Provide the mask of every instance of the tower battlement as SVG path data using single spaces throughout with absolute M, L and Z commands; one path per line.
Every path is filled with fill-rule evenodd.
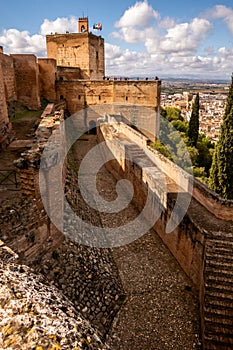
M 57 66 L 81 68 L 83 79 L 92 79 L 90 80 L 102 79 L 105 74 L 104 55 L 104 40 L 101 36 L 97 36 L 88 32 L 88 17 L 84 18 L 79 18 L 78 25 L 78 33 L 72 33 L 48 35 L 46 36 L 47 54 L 48 58 L 52 58 L 56 60 Z

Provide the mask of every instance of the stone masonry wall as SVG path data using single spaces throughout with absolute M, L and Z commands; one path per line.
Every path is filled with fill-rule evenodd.
M 104 75 L 104 40 L 100 37 L 98 37 L 90 33 L 87 32 L 83 33 L 77 33 L 46 35 L 47 50 L 47 54 L 48 58 L 52 58 L 56 60 L 58 66 L 69 67 L 75 67 L 79 68 L 82 72 L 82 79 L 102 79 Z
M 13 57 L 15 73 L 16 81 L 17 97 L 17 101 L 28 107 L 30 109 L 36 110 L 40 108 L 39 84 L 39 73 L 38 69 L 37 60 L 34 55 L 17 55 L 13 54 L 15 55 L 10 55 Z
M 83 72 L 83 74 L 86 79 L 90 78 L 89 67 L 89 58 L 88 37 L 88 33 L 78 33 L 73 34 L 62 34 L 48 35 L 46 36 L 47 50 L 47 54 L 48 58 L 52 58 L 56 60 L 58 66 L 73 67 L 79 67 Z
M 108 80 L 92 81 L 82 81 L 57 81 L 57 99 L 59 100 L 60 96 L 64 97 L 67 103 L 68 110 L 72 114 L 88 106 L 118 103 L 127 104 L 133 104 L 153 108 L 154 110 L 158 110 L 161 85 L 161 81 L 112 81 Z
M 8 122 L 8 116 L 6 100 L 5 85 L 4 87 L 3 73 L 2 66 L 0 63 L 0 121 L 1 125 L 2 125 Z M 2 126 L 1 127 L 2 129 Z
M 8 114 L 7 105 L 6 92 L 6 88 L 4 83 L 3 72 L 1 61 L 0 62 L 0 151 L 4 146 L 8 144 L 10 139 L 11 125 L 9 121 Z M 4 55 L 0 53 L 0 58 Z
M 98 137 L 100 141 L 108 139 L 108 146 L 113 154 L 117 157 L 117 169 L 116 162 L 108 162 L 106 165 L 117 179 L 123 171 L 123 176 L 130 180 L 134 186 L 135 199 L 137 207 L 142 211 L 147 197 L 148 189 L 154 193 L 151 206 L 151 210 L 156 210 L 162 206 L 162 211 L 159 220 L 155 223 L 154 228 L 159 235 L 180 264 L 183 269 L 193 282 L 197 290 L 200 290 L 203 282 L 203 258 L 205 234 L 205 230 L 194 220 L 193 213 L 190 208 L 181 225 L 179 225 L 172 233 L 166 234 L 166 224 L 172 212 L 178 190 L 182 193 L 182 189 L 176 186 L 175 183 L 171 184 L 167 183 L 167 190 L 168 192 L 164 198 L 164 191 L 160 188 L 158 175 L 161 170 L 156 167 L 156 163 L 149 165 L 146 163 L 143 165 L 147 157 L 146 153 L 142 152 L 137 145 L 132 141 L 122 142 L 117 139 L 117 132 L 114 133 L 114 137 L 109 139 L 109 132 L 107 126 L 100 126 Z M 128 156 L 126 156 L 127 149 L 135 147 L 135 157 L 137 157 L 136 165 L 132 157 L 133 163 L 127 161 Z M 142 157 L 142 161 L 138 163 L 138 157 Z
M 123 128 L 104 124 L 97 128 L 99 142 L 107 141 L 108 148 L 118 161 L 107 162 L 105 165 L 117 179 L 126 178 L 134 185 L 134 202 L 141 211 L 149 194 L 151 212 L 146 213 L 146 218 L 150 220 L 150 215 L 160 208 L 159 217 L 153 227 L 157 233 L 169 249 L 192 282 L 199 295 L 203 349 L 232 349 L 232 277 L 232 268 L 233 264 L 232 257 L 233 246 L 232 231 L 232 218 L 229 214 L 232 209 L 232 201 L 227 202 L 217 197 L 198 182 L 194 182 L 194 188 L 193 195 L 181 221 L 170 233 L 166 232 L 167 223 L 170 219 L 177 203 L 178 207 L 177 214 L 182 213 L 187 199 L 187 193 L 189 189 L 188 173 L 185 179 L 183 170 L 175 169 L 176 165 L 167 160 L 161 155 L 149 149 L 142 137 L 134 132 L 122 134 Z M 219 217 L 216 213 L 220 208 L 220 213 L 224 213 L 224 206 L 226 210 L 226 218 Z M 168 177 L 170 173 L 175 180 L 183 178 L 180 187 L 173 179 Z M 161 185 L 161 181 L 166 180 L 167 193 Z M 217 207 L 216 211 L 212 210 L 214 201 Z M 178 205 L 177 195 L 182 199 Z M 151 156 L 154 152 L 154 163 Z M 171 172 L 168 171 L 169 165 Z M 163 162 L 162 169 L 160 166 Z
M 105 74 L 105 69 L 104 48 L 104 39 L 100 36 L 97 37 L 93 35 L 89 35 L 89 47 L 90 67 L 90 79 L 93 80 L 99 80 L 103 78 Z
M 16 100 L 16 84 L 15 77 L 14 64 L 12 56 L 9 56 L 4 54 L 0 54 L 0 65 L 2 66 L 3 78 L 4 83 L 5 87 L 6 98 L 7 102 Z
M 41 97 L 45 97 L 49 102 L 55 102 L 56 100 L 55 82 L 56 78 L 57 70 L 56 61 L 53 59 L 48 59 L 42 58 L 44 59 L 38 59 L 39 72 L 40 94 Z

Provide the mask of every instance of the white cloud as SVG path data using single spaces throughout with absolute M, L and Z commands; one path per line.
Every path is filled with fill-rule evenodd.
M 223 19 L 223 20 L 227 25 L 230 31 L 233 33 L 233 9 L 227 7 L 223 5 L 217 5 L 213 8 L 206 12 L 206 16 L 207 18 L 216 19 Z
M 43 56 L 45 55 L 45 37 L 41 35 L 38 34 L 32 35 L 27 31 L 21 31 L 21 32 L 16 29 L 11 29 L 7 30 L 3 30 L 2 34 L 0 37 L 0 44 L 3 45 L 6 52 L 14 54 L 27 53 L 35 54 Z
M 46 57 L 46 42 L 45 38 L 46 34 L 54 33 L 56 32 L 61 33 L 65 33 L 66 31 L 73 32 L 77 32 L 78 19 L 73 16 L 69 18 L 57 18 L 56 20 L 52 21 L 45 19 L 40 28 L 40 34 L 31 35 L 28 31 L 20 31 L 16 29 L 4 29 L 0 36 L 0 45 L 4 46 L 5 53 L 20 54 L 27 54 L 25 53 L 35 54 L 40 57 Z
M 168 30 L 160 45 L 160 49 L 165 52 L 179 52 L 181 51 L 186 52 L 195 51 L 203 40 L 204 40 L 207 34 L 212 28 L 211 23 L 205 19 L 195 18 L 189 23 L 184 23 L 178 24 Z
M 118 27 L 138 27 L 147 25 L 151 18 L 152 19 L 159 18 L 159 16 L 158 12 L 153 9 L 152 6 L 149 5 L 147 1 L 142 1 L 144 2 L 137 2 L 127 10 L 125 11 L 123 15 L 118 22 L 116 22 L 115 26 Z
M 216 6 L 203 18 L 196 17 L 185 23 L 180 23 L 175 19 L 169 17 L 161 18 L 157 11 L 152 8 L 147 1 L 141 1 L 136 3 L 127 10 L 124 13 L 117 23 L 114 31 L 109 37 L 109 41 L 112 38 L 123 41 L 129 44 L 127 49 L 123 49 L 118 45 L 113 45 L 105 42 L 106 75 L 137 76 L 143 75 L 152 76 L 159 76 L 176 74 L 182 75 L 191 73 L 195 74 L 215 77 L 230 76 L 232 71 L 232 66 L 233 48 L 224 47 L 223 43 L 221 48 L 209 43 L 201 55 L 199 48 L 204 49 L 205 40 L 212 29 L 211 20 L 214 24 L 214 19 L 222 19 L 233 32 L 233 10 L 221 5 Z M 3 45 L 5 53 L 33 53 L 40 57 L 46 57 L 46 51 L 45 34 L 56 33 L 77 32 L 77 27 L 78 19 L 74 16 L 67 18 L 58 18 L 53 21 L 46 19 L 42 23 L 38 34 L 32 35 L 27 31 L 19 31 L 16 29 L 4 29 L 0 35 L 0 45 Z M 130 44 L 134 44 L 134 49 L 139 42 L 141 51 L 130 49 Z M 144 49 L 141 48 L 143 43 Z
M 57 18 L 56 20 L 52 21 L 45 19 L 40 28 L 40 34 L 45 35 L 57 32 L 60 33 L 65 33 L 66 31 L 71 32 L 77 32 L 78 28 L 78 19 L 74 16 L 69 17 L 71 18 Z

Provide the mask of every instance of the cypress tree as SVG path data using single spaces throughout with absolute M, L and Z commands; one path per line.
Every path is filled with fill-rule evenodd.
M 190 145 L 196 147 L 197 142 L 198 138 L 199 130 L 199 95 L 198 92 L 195 98 L 192 110 L 191 117 L 189 122 L 188 135 Z
M 233 199 L 233 75 L 226 103 L 225 112 L 222 123 L 220 131 L 219 139 L 215 147 L 212 165 L 210 171 L 210 177 L 209 182 L 210 188 L 224 198 L 229 199 Z

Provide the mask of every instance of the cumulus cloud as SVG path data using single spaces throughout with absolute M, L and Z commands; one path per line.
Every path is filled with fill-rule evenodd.
M 178 19 L 167 17 L 162 18 L 158 12 L 146 1 L 138 1 L 124 12 L 121 18 L 116 22 L 114 31 L 109 37 L 109 42 L 105 42 L 106 75 L 136 76 L 145 75 L 150 76 L 185 75 L 191 72 L 197 75 L 203 75 L 215 77 L 230 76 L 232 69 L 233 48 L 229 48 L 223 45 L 220 48 L 209 44 L 204 47 L 205 40 L 215 24 L 215 19 L 221 19 L 233 33 L 233 10 L 223 5 L 219 5 L 212 8 L 205 16 L 193 18 L 181 24 Z M 40 57 L 46 57 L 46 48 L 45 35 L 53 33 L 77 32 L 77 25 L 78 19 L 74 16 L 67 18 L 58 18 L 53 21 L 45 19 L 41 25 L 39 33 L 33 35 L 26 31 L 20 31 L 16 29 L 4 29 L 0 35 L 0 45 L 3 45 L 5 53 L 33 53 Z M 118 45 L 114 45 L 110 42 L 112 38 L 117 39 L 119 43 L 123 41 L 127 43 L 128 49 L 123 49 Z M 134 50 L 130 48 L 133 43 Z M 137 51 L 135 49 L 139 43 Z
M 6 49 L 6 52 L 14 54 L 27 53 L 35 54 L 43 56 L 45 55 L 45 47 L 46 45 L 44 36 L 38 34 L 32 35 L 27 31 L 19 31 L 16 29 L 11 29 L 7 30 L 3 30 L 2 34 L 0 37 L 0 44 L 4 46 L 4 49 Z
M 178 52 L 182 51 L 184 52 L 195 51 L 203 40 L 204 40 L 207 34 L 212 28 L 211 23 L 205 19 L 195 18 L 189 23 L 184 23 L 178 24 L 168 30 L 160 45 L 160 49 L 165 52 Z
M 73 16 L 69 18 L 57 18 L 56 20 L 52 21 L 45 19 L 41 25 L 39 34 L 32 35 L 27 31 L 20 31 L 16 29 L 4 29 L 0 36 L 0 45 L 4 46 L 5 53 L 20 54 L 27 54 L 25 53 L 35 54 L 40 57 L 46 57 L 46 42 L 45 38 L 46 34 L 54 33 L 56 32 L 61 33 L 65 33 L 66 31 L 73 32 L 77 32 L 77 27 L 78 19 Z
M 233 33 L 233 9 L 230 8 L 223 5 L 217 5 L 213 8 L 206 12 L 206 16 L 207 18 L 216 19 L 223 19 L 223 20 L 226 24 L 231 32 Z
M 142 1 L 144 2 L 137 2 L 132 6 L 124 12 L 123 16 L 120 19 L 120 20 L 116 22 L 115 26 L 118 27 L 134 27 L 143 26 L 147 25 L 150 20 L 154 18 L 159 18 L 159 16 L 158 12 L 153 9 L 152 6 L 149 5 L 147 1 Z
M 45 35 L 57 32 L 60 33 L 65 33 L 66 31 L 71 32 L 77 32 L 77 28 L 78 20 L 75 16 L 71 16 L 70 18 L 57 18 L 56 20 L 52 21 L 45 19 L 40 28 L 40 34 L 45 36 Z
M 118 39 L 130 44 L 133 43 L 144 43 L 145 47 L 149 53 L 161 52 L 168 53 L 181 52 L 185 53 L 190 52 L 195 52 L 212 28 L 211 24 L 207 19 L 199 18 L 193 18 L 190 22 L 182 23 L 178 23 L 173 19 L 169 17 L 162 18 L 146 1 L 142 2 L 138 2 L 127 10 L 115 25 L 119 29 L 113 32 L 111 36 L 116 39 Z M 152 18 L 155 21 L 151 21 Z

